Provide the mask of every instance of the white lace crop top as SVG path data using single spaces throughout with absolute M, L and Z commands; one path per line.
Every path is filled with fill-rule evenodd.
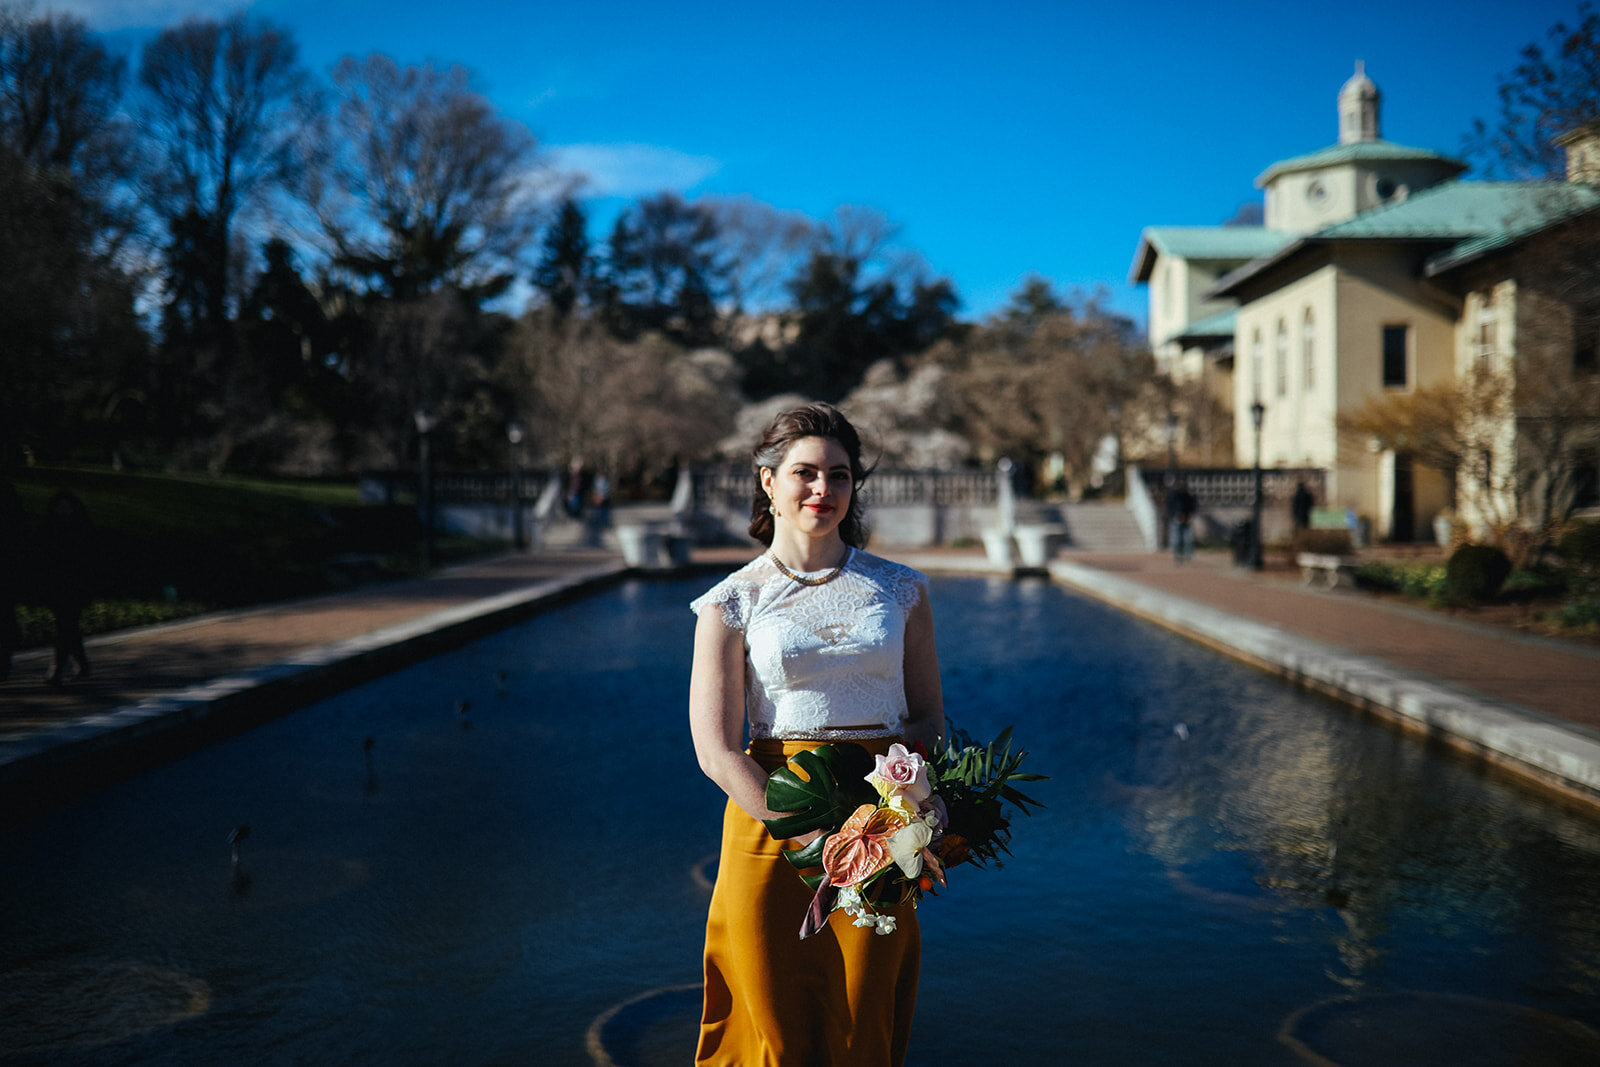
M 711 605 L 720 607 L 724 624 L 743 633 L 746 659 L 746 713 L 752 739 L 772 738 L 820 740 L 898 736 L 908 709 L 903 685 L 906 618 L 924 594 L 925 576 L 913 569 L 852 548 L 838 576 L 820 585 L 804 585 L 783 574 L 765 554 L 724 579 L 689 605 L 698 614 Z M 815 578 L 828 572 L 805 573 Z

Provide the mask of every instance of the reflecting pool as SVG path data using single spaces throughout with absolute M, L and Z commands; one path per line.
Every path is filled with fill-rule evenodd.
M 711 579 L 628 583 L 217 744 L 0 836 L 0 1064 L 588 1064 L 591 1028 L 623 1059 L 687 1063 L 709 870 L 720 826 L 721 794 L 698 774 L 683 711 L 694 619 L 685 606 Z M 913 1064 L 1170 1064 L 1432 1063 L 1600 1063 L 1600 824 L 1177 637 L 1047 583 L 937 577 L 933 592 L 949 714 L 977 737 L 1014 723 L 1034 769 L 1054 776 L 1034 791 L 1049 807 L 1018 827 L 1005 870 L 953 869 L 951 889 L 923 906 L 924 964 Z

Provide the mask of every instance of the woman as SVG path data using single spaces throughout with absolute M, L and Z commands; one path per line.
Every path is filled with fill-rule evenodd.
M 884 935 L 836 916 L 817 934 L 802 941 L 798 933 L 813 894 L 779 851 L 808 844 L 818 833 L 787 841 L 772 840 L 760 820 L 777 816 L 765 806 L 766 777 L 796 753 L 829 741 L 850 740 L 878 754 L 897 741 L 931 748 L 944 730 L 942 700 L 926 579 L 916 571 L 860 551 L 866 540 L 857 493 L 865 477 L 858 434 L 837 409 L 814 403 L 778 415 L 755 449 L 756 490 L 750 533 L 769 549 L 690 605 L 698 614 L 690 698 L 691 729 L 701 769 L 728 794 L 718 875 L 707 922 L 704 1001 L 697 1064 L 882 1066 L 904 1062 L 920 960 L 920 938 L 912 907 L 895 908 L 896 930 Z

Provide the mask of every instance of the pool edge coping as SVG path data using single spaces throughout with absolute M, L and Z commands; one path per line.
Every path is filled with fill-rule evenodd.
M 1379 660 L 1257 622 L 1078 563 L 1056 560 L 1048 566 L 1050 576 L 1066 585 L 1267 672 L 1445 744 L 1594 811 L 1600 811 L 1600 741 L 1569 723 L 1514 703 L 1489 697 Z
M 105 780 L 85 781 L 76 775 L 80 767 L 109 764 L 126 750 L 156 747 L 169 738 L 181 746 L 179 735 L 202 733 L 212 740 L 289 713 L 325 695 L 386 674 L 633 575 L 639 570 L 620 564 L 601 564 L 427 613 L 330 644 L 305 648 L 288 657 L 13 738 L 0 739 L 0 800 L 42 799 L 31 791 L 48 786 L 52 773 L 72 773 L 76 780 L 63 784 L 73 792 L 99 788 Z

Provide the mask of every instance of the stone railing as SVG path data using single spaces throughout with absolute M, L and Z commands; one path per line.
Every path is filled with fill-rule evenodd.
M 947 471 L 877 470 L 870 475 L 863 490 L 863 500 L 869 508 L 880 508 L 927 505 L 942 507 L 995 506 L 999 487 L 993 471 L 963 469 Z M 693 472 L 695 504 L 700 507 L 748 509 L 755 483 L 749 467 L 735 467 L 698 467 Z
M 1252 468 L 1177 468 L 1171 471 L 1165 468 L 1150 468 L 1137 471 L 1156 507 L 1161 507 L 1165 497 L 1167 478 L 1172 475 L 1185 482 L 1200 508 L 1252 506 L 1253 500 L 1254 475 Z M 1303 480 L 1318 501 L 1325 499 L 1326 471 L 1316 468 L 1262 468 L 1263 502 L 1286 503 L 1292 498 L 1297 484 Z

